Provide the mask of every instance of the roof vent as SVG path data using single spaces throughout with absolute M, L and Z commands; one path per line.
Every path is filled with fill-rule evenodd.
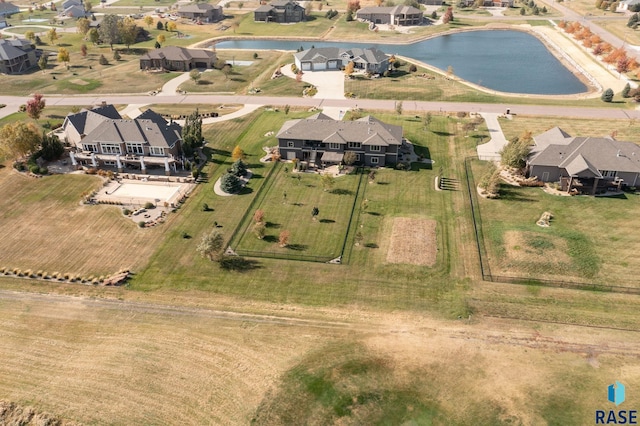
M 621 156 L 621 150 L 618 150 L 616 156 L 619 157 Z

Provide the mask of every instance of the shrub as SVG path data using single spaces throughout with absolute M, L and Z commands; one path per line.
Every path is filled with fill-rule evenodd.
M 246 166 L 242 160 L 243 159 L 237 159 L 233 164 L 231 168 L 231 173 L 235 174 L 237 176 L 244 176 L 247 174 L 247 170 Z
M 417 72 L 417 66 L 413 64 L 411 66 L 410 64 L 409 71 L 413 73 L 416 72 Z
M 147 202 L 144 204 L 144 208 L 147 209 L 151 209 L 155 207 L 155 205 L 151 202 Z
M 202 206 L 202 211 L 207 212 L 211 210 L 207 203 L 203 203 Z
M 38 173 L 42 175 L 44 175 L 48 174 L 48 168 L 46 167 L 40 167 Z
M 182 231 L 181 233 L 181 237 L 184 239 L 190 239 L 191 237 L 186 231 Z
M 125 207 L 122 211 L 124 216 L 128 216 L 133 212 L 130 209 L 126 208 Z
M 140 221 L 139 220 L 138 225 L 140 228 L 144 228 L 146 226 L 146 222 L 144 221 Z
M 108 65 L 109 63 L 105 56 L 103 55 L 101 55 L 99 59 L 99 64 L 102 65 Z
M 29 171 L 34 174 L 39 174 L 40 170 L 40 167 L 36 165 L 33 165 L 29 167 Z

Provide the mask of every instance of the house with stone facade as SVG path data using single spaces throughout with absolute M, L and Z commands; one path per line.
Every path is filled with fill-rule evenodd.
M 423 11 L 420 10 L 412 6 L 400 5 L 399 6 L 387 7 L 366 7 L 359 9 L 356 13 L 356 18 L 363 21 L 367 21 L 376 24 L 384 24 L 400 26 L 416 26 L 421 24 L 423 20 Z
M 259 22 L 293 23 L 305 21 L 306 17 L 305 12 L 305 8 L 301 6 L 298 2 L 291 0 L 275 0 L 267 4 L 262 5 L 254 10 L 254 21 Z
M 70 155 L 74 165 L 78 166 L 115 168 L 121 173 L 125 167 L 141 170 L 144 174 L 148 168 L 163 167 L 167 175 L 177 170 L 177 166 L 182 164 L 182 145 L 181 126 L 174 122 L 169 122 L 158 114 L 149 109 L 134 119 L 123 119 L 111 104 L 99 107 L 67 116 L 62 127 L 63 139 L 75 148 Z
M 535 176 L 543 182 L 558 182 L 563 191 L 585 193 L 594 195 L 612 189 L 619 189 L 625 186 L 634 187 L 640 184 L 640 146 L 632 142 L 619 141 L 611 137 L 573 137 L 558 127 L 553 128 L 534 137 L 535 145 L 532 149 L 527 162 L 527 172 L 529 176 Z
M 319 112 L 309 118 L 286 121 L 277 134 L 279 151 L 282 158 L 288 160 L 297 160 L 307 164 L 310 168 L 342 163 L 345 153 L 350 151 L 355 154 L 355 164 L 373 167 L 395 165 L 398 161 L 398 154 L 404 140 L 402 127 L 385 123 L 371 116 L 367 116 L 354 121 L 343 121 L 335 120 Z
M 338 70 L 342 69 L 350 62 L 354 62 L 354 68 L 375 74 L 381 74 L 389 69 L 389 55 L 376 48 L 359 48 L 347 49 L 336 47 L 325 47 L 321 48 L 313 48 L 296 53 L 294 56 L 295 65 L 300 69 L 304 71 Z

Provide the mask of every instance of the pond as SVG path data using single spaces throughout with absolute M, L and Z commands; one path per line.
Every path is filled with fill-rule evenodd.
M 308 41 L 258 40 L 234 40 L 216 43 L 216 47 L 221 49 L 266 50 L 297 50 L 301 48 L 337 46 L 346 48 L 361 47 L 375 47 L 387 53 L 409 57 L 436 67 L 445 71 L 451 66 L 456 76 L 473 83 L 501 92 L 550 95 L 583 93 L 589 89 L 550 52 L 538 38 L 525 32 L 504 30 L 462 32 L 445 35 L 405 45 Z

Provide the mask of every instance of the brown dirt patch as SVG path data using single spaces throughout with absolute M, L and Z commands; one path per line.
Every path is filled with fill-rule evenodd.
M 542 236 L 538 234 L 529 232 L 511 231 L 507 231 L 504 236 L 505 248 L 509 260 L 518 261 L 523 261 L 539 263 L 570 263 L 571 259 L 568 253 L 568 243 L 563 239 L 556 236 Z M 538 248 L 531 242 L 535 239 L 543 239 L 548 244 L 543 248 Z
M 387 253 L 387 262 L 392 263 L 398 263 L 418 265 L 433 266 L 436 262 L 437 247 L 436 242 L 436 221 L 431 219 L 405 218 L 394 218 L 392 226 L 390 244 Z

